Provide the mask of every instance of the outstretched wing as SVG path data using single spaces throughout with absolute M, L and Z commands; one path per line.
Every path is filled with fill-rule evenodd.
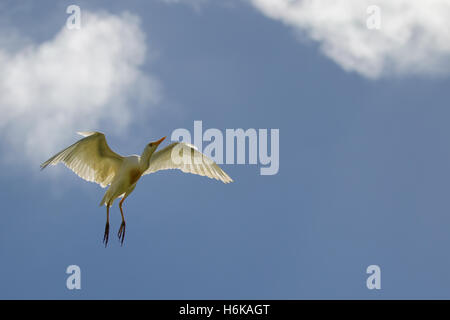
M 195 146 L 181 142 L 175 142 L 161 150 L 154 153 L 150 159 L 150 166 L 144 173 L 144 175 L 162 170 L 173 169 L 178 169 L 186 173 L 190 173 L 205 176 L 219 180 L 225 183 L 234 182 L 215 162 L 197 150 Z
M 41 166 L 41 170 L 45 168 L 49 165 L 55 165 L 62 162 L 80 177 L 85 180 L 97 183 L 104 187 L 110 184 L 117 173 L 123 161 L 123 157 L 112 151 L 107 144 L 104 134 L 97 132 L 77 132 L 81 135 L 85 137 L 57 154 L 45 162 Z

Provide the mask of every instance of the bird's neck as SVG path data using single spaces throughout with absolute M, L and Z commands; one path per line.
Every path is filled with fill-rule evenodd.
M 145 172 L 149 167 L 150 163 L 150 159 L 153 153 L 144 151 L 141 156 L 140 159 L 140 166 L 142 171 Z

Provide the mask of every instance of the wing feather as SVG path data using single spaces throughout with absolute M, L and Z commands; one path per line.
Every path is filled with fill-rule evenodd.
M 97 183 L 104 187 L 109 186 L 117 173 L 123 161 L 123 157 L 111 150 L 106 141 L 104 134 L 99 132 L 80 132 L 79 134 L 85 137 L 67 148 L 58 153 L 41 165 L 41 170 L 45 168 L 49 165 L 55 165 L 61 162 L 84 180 Z
M 181 142 L 175 142 L 161 150 L 154 153 L 150 160 L 150 166 L 144 173 L 144 175 L 162 170 L 175 169 L 181 170 L 182 172 L 196 174 L 202 176 L 206 176 L 210 178 L 216 179 L 225 183 L 234 182 L 217 164 L 205 155 L 198 151 L 195 146 Z

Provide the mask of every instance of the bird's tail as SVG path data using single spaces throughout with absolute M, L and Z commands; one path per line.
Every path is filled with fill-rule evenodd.
M 99 205 L 100 206 L 107 205 L 107 192 L 105 192 L 104 196 L 101 201 Z

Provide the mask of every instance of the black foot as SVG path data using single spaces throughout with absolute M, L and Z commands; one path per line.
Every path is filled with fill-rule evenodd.
M 121 245 L 123 245 L 125 235 L 125 231 L 126 227 L 125 221 L 122 221 L 118 234 L 119 240 L 121 241 Z
M 109 223 L 106 223 L 104 235 L 103 242 L 105 245 L 105 249 L 106 247 L 108 242 L 109 236 Z

